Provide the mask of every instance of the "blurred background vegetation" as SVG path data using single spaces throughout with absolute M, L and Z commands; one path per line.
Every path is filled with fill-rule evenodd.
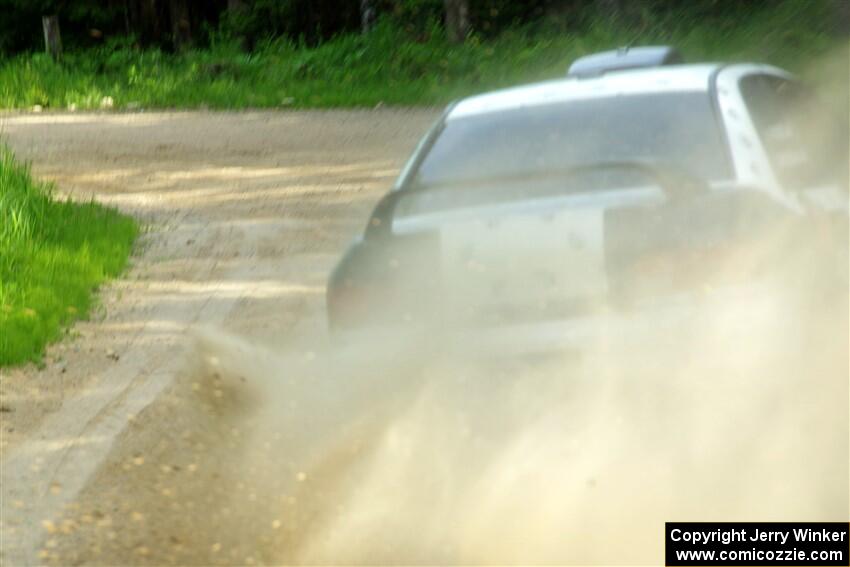
M 805 74 L 810 62 L 826 54 L 847 53 L 850 5 L 846 0 L 349 0 L 0 0 L 0 107 L 48 109 L 184 107 L 232 108 L 294 106 L 367 106 L 377 104 L 442 104 L 459 96 L 511 84 L 561 76 L 572 59 L 583 54 L 629 44 L 676 44 L 690 60 L 757 60 L 776 64 Z M 42 18 L 55 15 L 61 34 L 62 53 L 46 54 Z

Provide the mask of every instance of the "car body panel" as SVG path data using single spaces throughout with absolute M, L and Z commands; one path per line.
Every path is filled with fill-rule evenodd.
M 668 295 L 662 298 L 652 298 L 627 310 L 610 309 L 570 318 L 528 322 L 505 325 L 455 330 L 446 342 L 462 345 L 465 352 L 485 358 L 498 357 L 519 357 L 557 353 L 616 352 L 618 348 L 628 347 L 639 350 L 650 345 L 670 344 L 681 338 L 683 331 L 722 325 L 731 321 L 745 339 L 748 333 L 758 334 L 765 331 L 782 300 L 768 281 L 754 281 L 746 284 L 703 289 L 692 292 Z
M 605 266 L 603 208 L 574 209 L 563 207 L 543 214 L 520 214 L 483 218 L 470 222 L 445 223 L 441 228 L 441 272 L 451 310 L 456 314 L 482 312 L 486 315 L 491 310 L 519 310 L 541 308 L 561 302 L 601 299 L 608 294 L 608 281 Z
M 358 285 L 366 271 L 370 281 L 392 282 L 374 304 L 402 305 L 402 318 L 375 318 L 385 324 L 422 321 L 446 323 L 468 329 L 452 336 L 479 336 L 484 343 L 498 344 L 502 335 L 521 351 L 553 343 L 565 347 L 589 344 L 592 335 L 638 332 L 652 321 L 682 321 L 700 311 L 707 300 L 700 287 L 662 289 L 658 296 L 636 294 L 626 311 L 610 312 L 614 298 L 622 295 L 622 288 L 641 288 L 644 280 L 643 256 L 655 257 L 657 249 L 678 254 L 664 271 L 645 270 L 652 285 L 702 272 L 704 267 L 730 271 L 738 260 L 760 267 L 775 261 L 780 253 L 757 242 L 761 230 L 780 245 L 796 240 L 812 206 L 847 214 L 846 192 L 828 185 L 809 194 L 785 189 L 774 172 L 740 87 L 744 78 L 765 75 L 791 81 L 794 76 L 772 66 L 748 64 L 702 64 L 633 69 L 589 77 L 573 77 L 482 94 L 452 104 L 421 142 L 398 178 L 388 224 L 375 210 L 365 238 L 357 240 L 334 271 L 328 287 L 329 317 L 333 325 L 341 304 L 333 291 Z M 732 178 L 705 184 L 701 192 L 691 196 L 673 195 L 656 183 L 584 192 L 543 194 L 518 200 L 446 206 L 439 201 L 459 198 L 448 190 L 413 190 L 412 177 L 445 127 L 453 122 L 508 111 L 599 98 L 682 92 L 704 93 L 710 99 L 729 155 Z M 718 261 L 729 240 L 738 239 L 743 253 Z M 739 280 L 722 283 L 718 288 L 736 290 L 753 288 Z M 370 238 L 369 232 L 383 221 L 380 238 Z M 396 285 L 408 293 L 387 292 Z
M 776 176 L 768 158 L 741 92 L 740 81 L 747 76 L 763 74 L 774 76 L 788 80 L 795 80 L 792 75 L 778 68 L 766 65 L 738 64 L 721 68 L 716 77 L 716 99 L 727 134 L 727 140 L 734 165 L 738 183 L 764 191 L 785 206 L 796 211 L 801 211 L 802 207 L 796 194 L 783 189 Z
M 471 97 L 458 102 L 447 115 L 446 120 L 450 121 L 477 115 L 531 106 L 561 103 L 577 100 L 636 94 L 687 92 L 708 92 L 710 76 L 720 67 L 716 64 L 678 65 L 646 69 L 636 69 L 586 78 L 567 78 L 506 89 Z

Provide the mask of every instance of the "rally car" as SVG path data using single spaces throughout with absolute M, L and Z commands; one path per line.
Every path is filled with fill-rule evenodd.
M 805 257 L 820 256 L 846 274 L 847 209 L 847 122 L 824 115 L 813 94 L 787 71 L 761 64 L 683 64 L 675 48 L 640 47 L 590 55 L 574 62 L 565 78 L 481 94 L 451 104 L 418 146 L 390 192 L 376 206 L 361 237 L 352 244 L 333 271 L 326 290 L 329 325 L 335 331 L 427 325 L 468 329 L 549 328 L 548 340 L 560 344 L 585 340 L 616 318 L 660 322 L 664 307 L 688 302 L 708 289 L 721 293 L 767 277 L 793 278 Z

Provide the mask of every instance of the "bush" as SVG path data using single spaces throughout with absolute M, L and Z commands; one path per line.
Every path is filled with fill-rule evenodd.
M 27 166 L 16 163 L 11 152 L 6 147 L 0 147 L 0 366 L 38 360 L 46 344 L 60 336 L 63 329 L 74 320 L 87 314 L 90 308 L 95 287 L 120 272 L 124 268 L 137 232 L 137 225 L 132 219 L 93 202 L 81 204 L 54 199 L 52 185 L 33 181 Z
M 779 65 L 794 71 L 807 71 L 809 63 L 843 43 L 829 31 L 832 6 L 829 2 L 788 0 L 746 9 L 737 19 L 709 11 L 701 16 L 699 11 L 654 0 L 647 3 L 652 17 L 632 14 L 633 21 L 602 18 L 589 11 L 577 12 L 574 19 L 552 14 L 492 36 L 473 34 L 464 45 L 448 44 L 430 0 L 402 4 L 405 17 L 384 17 L 369 34 L 348 33 L 313 47 L 285 36 L 256 38 L 253 52 L 245 53 L 237 40 L 219 32 L 208 49 L 175 54 L 153 49 L 139 50 L 129 42 L 110 43 L 99 48 L 68 53 L 61 64 L 43 55 L 23 55 L 0 62 L 0 108 L 30 108 L 35 104 L 48 108 L 99 108 L 105 96 L 112 99 L 116 107 L 199 108 L 372 106 L 376 104 L 444 104 L 454 98 L 493 88 L 562 76 L 572 59 L 584 54 L 628 44 L 677 44 L 689 60 L 758 60 Z M 425 20 L 413 28 L 398 22 Z

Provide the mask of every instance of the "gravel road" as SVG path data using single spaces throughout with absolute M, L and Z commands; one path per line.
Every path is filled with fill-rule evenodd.
M 485 370 L 431 355 L 425 345 L 393 338 L 328 349 L 323 296 L 329 269 L 439 111 L 382 109 L 373 111 L 90 114 L 9 114 L 0 116 L 0 133 L 21 158 L 32 160 L 35 175 L 56 181 L 60 194 L 109 203 L 139 218 L 145 228 L 128 272 L 100 292 L 100 306 L 65 340 L 49 348 L 45 366 L 1 371 L 0 390 L 4 407 L 0 444 L 0 564 L 113 565 L 447 564 L 656 564 L 663 554 L 663 525 L 666 520 L 749 521 L 846 520 L 848 507 L 847 297 L 819 298 L 799 309 L 780 290 L 757 301 L 721 305 L 688 328 L 619 347 L 606 343 L 576 359 L 553 359 L 520 366 L 491 361 Z
M 102 291 L 101 304 L 90 321 L 76 324 L 72 338 L 50 348 L 45 368 L 4 371 L 0 383 L 4 404 L 13 410 L 2 415 L 2 562 L 9 565 L 48 561 L 65 564 L 72 558 L 59 554 L 55 534 L 64 535 L 59 521 L 114 451 L 125 449 L 114 443 L 143 411 L 172 385 L 185 360 L 190 326 L 213 325 L 266 344 L 282 344 L 294 336 L 320 336 L 324 331 L 324 283 L 329 270 L 351 236 L 361 228 L 374 201 L 388 188 L 402 163 L 438 112 L 429 110 L 382 110 L 378 111 L 7 115 L 0 118 L 0 133 L 21 158 L 32 161 L 35 175 L 56 181 L 59 191 L 76 199 L 94 198 L 138 217 L 145 227 L 128 273 Z M 94 551 L 75 552 L 74 560 L 100 558 L 104 562 L 125 563 L 128 558 Z M 97 492 L 117 485 L 115 479 L 95 484 Z M 164 422 L 153 429 L 160 435 L 172 427 Z M 150 552 L 150 562 L 163 561 L 163 555 Z M 97 512 L 93 526 L 108 513 Z M 131 452 L 145 451 L 134 442 Z

